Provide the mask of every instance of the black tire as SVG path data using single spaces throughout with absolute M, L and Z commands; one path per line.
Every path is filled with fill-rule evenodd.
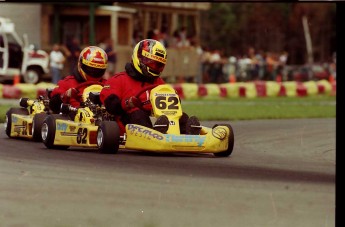
M 10 136 L 11 132 L 12 118 L 12 114 L 27 115 L 29 115 L 29 113 L 27 109 L 25 108 L 10 108 L 6 113 L 5 130 L 6 134 L 9 138 L 13 138 Z
M 229 124 L 223 124 L 219 125 L 217 124 L 212 127 L 214 128 L 218 126 L 225 126 L 229 128 L 230 135 L 229 133 L 228 138 L 228 149 L 225 151 L 216 153 L 212 153 L 217 157 L 226 157 L 230 156 L 233 150 L 234 144 L 234 132 L 232 126 Z
M 32 131 L 33 141 L 37 142 L 41 142 L 42 140 L 41 132 L 41 128 L 45 119 L 48 115 L 47 113 L 43 112 L 41 113 L 35 114 L 33 118 L 32 125 Z
M 100 153 L 115 154 L 118 152 L 120 140 L 120 130 L 118 124 L 114 121 L 102 121 L 98 129 L 97 136 L 97 140 L 98 150 Z
M 48 149 L 57 149 L 64 150 L 68 148 L 69 146 L 58 145 L 54 145 L 54 142 L 56 130 L 56 119 L 62 119 L 67 120 L 71 119 L 67 116 L 62 115 L 58 114 L 50 114 L 52 115 L 48 115 L 43 122 L 41 129 L 41 133 L 42 141 Z

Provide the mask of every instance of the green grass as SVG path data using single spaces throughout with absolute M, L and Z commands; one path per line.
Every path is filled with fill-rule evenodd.
M 182 101 L 183 110 L 190 115 L 195 115 L 201 120 L 241 120 L 264 119 L 277 119 L 300 118 L 331 118 L 336 117 L 336 98 L 328 96 L 317 96 L 313 97 L 287 97 L 265 98 L 255 98 L 251 99 L 243 98 L 238 98 L 218 100 L 208 100 Z
M 6 122 L 5 121 L 5 115 L 8 109 L 12 107 L 19 107 L 19 105 L 17 106 L 10 105 L 6 104 L 7 105 L 1 105 L 0 108 L 0 123 Z
M 217 99 L 211 100 L 201 99 L 203 100 L 182 100 L 182 107 L 184 112 L 188 113 L 188 115 L 195 115 L 201 120 L 241 120 L 264 119 L 276 119 L 299 118 L 336 118 L 336 96 L 315 96 L 313 97 L 292 97 L 260 98 L 254 98 L 250 99 L 246 98 Z M 18 107 L 20 106 L 7 104 L 0 107 L 0 122 L 5 122 L 5 113 L 11 106 Z

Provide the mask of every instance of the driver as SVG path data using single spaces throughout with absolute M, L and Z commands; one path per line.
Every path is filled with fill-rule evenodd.
M 104 74 L 107 67 L 107 55 L 104 50 L 98 47 L 94 46 L 88 46 L 81 51 L 79 58 L 78 63 L 74 70 L 73 74 L 66 77 L 58 82 L 57 87 L 54 88 L 51 93 L 50 96 L 49 106 L 54 113 L 60 113 L 60 107 L 62 103 L 68 104 L 76 108 L 80 106 L 81 101 L 81 97 L 78 98 L 77 93 L 81 94 L 86 87 L 91 85 L 89 83 L 82 87 L 82 83 L 88 82 L 97 84 L 98 83 L 104 84 L 106 80 L 102 78 Z M 74 89 L 79 85 L 81 85 L 78 90 Z
M 123 124 L 120 128 L 129 123 L 142 125 L 151 128 L 153 128 L 162 133 L 166 133 L 169 126 L 169 120 L 165 115 L 159 116 L 154 125 L 152 125 L 150 118 L 152 107 L 149 98 L 149 90 L 141 94 L 139 98 L 135 96 L 147 86 L 164 84 L 163 80 L 160 76 L 163 71 L 167 61 L 167 52 L 163 44 L 156 40 L 150 39 L 144 39 L 136 44 L 133 51 L 131 62 L 125 64 L 125 71 L 116 74 L 108 80 L 106 84 L 101 91 L 100 98 L 106 109 L 110 114 L 117 115 Z M 199 134 L 200 130 L 201 129 L 189 127 L 188 126 L 186 131 L 186 125 L 200 125 L 199 120 L 194 116 L 190 118 L 185 112 L 180 119 L 181 133 L 184 134 Z

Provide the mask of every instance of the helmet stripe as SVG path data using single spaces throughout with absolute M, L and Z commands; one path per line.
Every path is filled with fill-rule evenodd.
M 158 61 L 162 63 L 166 64 L 166 60 L 165 58 L 154 55 L 144 50 L 142 50 L 142 54 L 143 56 L 153 60 Z

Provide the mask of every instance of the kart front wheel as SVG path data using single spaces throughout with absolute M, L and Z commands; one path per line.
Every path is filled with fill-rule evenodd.
M 48 149 L 59 149 L 63 150 L 68 148 L 70 146 L 54 145 L 54 144 L 56 129 L 56 120 L 59 119 L 69 120 L 70 118 L 67 116 L 62 115 L 58 114 L 50 114 L 52 115 L 48 115 L 43 122 L 41 129 L 41 133 L 42 141 Z
M 118 152 L 120 140 L 120 130 L 118 124 L 114 121 L 102 121 L 98 129 L 97 136 L 97 141 L 98 149 L 100 153 L 115 154 Z
M 43 112 L 41 113 L 35 114 L 33 118 L 32 125 L 32 130 L 33 140 L 37 142 L 38 142 L 42 141 L 41 130 L 41 128 L 46 117 L 47 117 L 47 113 Z
M 234 132 L 232 126 L 230 124 L 226 124 L 220 125 L 217 124 L 212 127 L 214 128 L 218 126 L 225 126 L 229 128 L 228 143 L 228 149 L 225 151 L 220 152 L 216 153 L 214 153 L 214 156 L 219 157 L 226 157 L 230 156 L 233 150 L 234 144 Z
M 11 135 L 12 116 L 12 114 L 25 115 L 29 115 L 29 113 L 27 109 L 25 108 L 11 108 L 6 112 L 5 129 L 6 135 L 10 138 L 12 138 Z

